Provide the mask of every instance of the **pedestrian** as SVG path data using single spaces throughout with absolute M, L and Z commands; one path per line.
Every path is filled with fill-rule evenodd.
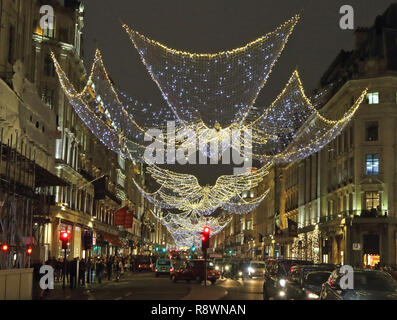
M 86 264 L 85 259 L 81 259 L 80 261 L 79 268 L 79 287 L 81 281 L 81 286 L 85 287 L 85 280 Z
M 110 258 L 111 257 L 109 257 L 106 263 L 106 267 L 107 275 L 109 281 L 111 280 L 112 272 L 112 262 Z
M 69 276 L 70 282 L 70 289 L 74 289 L 76 287 L 76 283 L 77 265 L 77 258 L 74 258 L 69 264 L 69 270 L 70 278 Z
M 33 269 L 33 289 L 32 293 L 33 295 L 33 299 L 42 299 L 42 290 L 40 287 L 40 280 L 41 278 L 40 269 L 42 265 L 42 263 L 38 260 L 36 261 L 34 261 L 31 266 Z
M 92 281 L 92 264 L 91 259 L 90 257 L 86 263 L 87 280 L 87 284 L 90 284 Z
M 59 282 L 60 281 L 61 265 L 62 262 L 58 259 L 57 261 L 56 259 L 55 268 L 54 274 L 55 276 L 56 282 Z
M 94 258 L 92 262 L 91 271 L 92 272 L 91 283 L 95 283 L 96 275 L 97 271 L 96 270 L 96 266 L 98 262 L 97 258 Z
M 120 259 L 116 259 L 115 262 L 116 279 L 116 281 L 119 281 L 121 272 L 121 263 L 122 265 L 121 261 L 118 260 Z
M 96 274 L 98 279 L 98 283 L 101 284 L 102 278 L 104 267 L 104 263 L 101 258 L 101 260 L 99 260 L 96 264 Z

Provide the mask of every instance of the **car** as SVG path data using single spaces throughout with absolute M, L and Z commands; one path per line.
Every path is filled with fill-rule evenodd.
M 263 289 L 263 297 L 265 300 L 270 298 L 279 299 L 285 299 L 286 294 L 285 290 L 286 280 L 288 276 L 290 270 L 292 266 L 299 265 L 309 265 L 314 264 L 313 262 L 304 260 L 284 259 L 268 259 L 265 263 L 265 267 Z
M 171 259 L 170 259 L 158 258 L 155 265 L 155 276 L 158 277 L 161 275 L 170 275 L 173 271 L 173 265 Z
M 200 283 L 205 279 L 205 260 L 201 259 L 193 259 L 186 262 L 185 266 L 182 267 L 173 271 L 171 278 L 173 282 L 177 282 L 179 280 L 184 280 L 188 281 L 194 280 Z M 208 279 L 213 285 L 220 276 L 220 272 L 215 270 L 215 268 L 207 263 L 206 271 L 207 273 L 207 281 Z
M 337 266 L 333 264 L 317 264 L 313 265 L 298 265 L 291 267 L 286 283 L 285 288 L 285 299 L 302 300 L 314 300 L 319 299 L 320 294 L 323 282 L 326 282 L 331 274 L 331 272 L 337 268 Z
M 247 269 L 247 273 L 250 278 L 259 277 L 263 278 L 265 270 L 265 262 L 263 261 L 251 261 L 248 266 Z
M 343 276 L 339 268 L 333 271 L 327 282 L 323 284 L 320 296 L 320 300 L 397 300 L 397 283 L 389 273 L 380 270 L 360 269 L 353 269 L 353 289 L 342 289 L 340 282 Z

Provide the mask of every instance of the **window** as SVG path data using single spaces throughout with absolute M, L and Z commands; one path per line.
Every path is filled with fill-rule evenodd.
M 46 76 L 50 77 L 54 77 L 55 75 L 55 68 L 52 60 L 49 54 L 47 54 L 44 60 L 44 72 Z
M 372 121 L 370 122 L 366 122 L 365 125 L 365 137 L 366 141 L 378 141 L 378 122 L 376 121 Z
M 367 94 L 367 98 L 368 104 L 379 104 L 379 92 L 372 92 Z
M 42 101 L 51 109 L 53 108 L 54 94 L 54 90 L 49 89 L 46 87 L 44 87 L 42 93 Z
M 366 174 L 369 175 L 375 175 L 379 174 L 379 155 L 377 154 L 370 154 L 366 155 Z
M 377 192 L 366 192 L 365 195 L 365 204 L 366 210 L 370 210 L 374 208 L 376 209 L 380 208 L 380 194 Z

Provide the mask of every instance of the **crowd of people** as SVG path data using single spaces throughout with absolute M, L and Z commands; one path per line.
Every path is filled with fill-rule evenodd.
M 66 260 L 66 264 L 62 257 L 58 259 L 54 257 L 46 261 L 45 264 L 53 267 L 54 271 L 54 280 L 56 283 L 63 282 L 63 277 L 70 288 L 73 289 L 79 286 L 84 287 L 88 284 L 95 283 L 101 284 L 103 279 L 118 281 L 123 274 L 128 271 L 134 272 L 138 271 L 138 261 L 132 256 L 121 257 L 115 256 L 110 256 L 108 257 L 97 257 L 80 259 L 76 258 L 72 260 Z

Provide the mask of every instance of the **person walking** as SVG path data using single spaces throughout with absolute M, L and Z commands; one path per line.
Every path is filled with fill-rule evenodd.
M 87 280 L 87 284 L 90 284 L 92 281 L 92 264 L 91 259 L 90 257 L 86 263 Z
M 98 282 L 100 285 L 102 281 L 102 277 L 104 269 L 104 263 L 102 259 L 100 259 L 96 264 L 96 274 L 98 281 Z
M 109 257 L 106 263 L 106 267 L 107 275 L 109 281 L 111 280 L 112 272 L 112 262 L 110 258 L 111 257 Z
M 77 258 L 74 258 L 69 264 L 69 270 L 70 278 L 69 276 L 70 282 L 70 289 L 72 289 L 76 288 L 76 283 L 77 265 Z
M 56 259 L 54 274 L 56 283 L 57 282 L 59 282 L 61 277 L 61 270 L 62 262 L 59 258 L 57 261 Z
M 121 272 L 121 264 L 122 264 L 120 260 L 118 259 L 116 259 L 115 262 L 115 267 L 116 277 L 116 281 L 119 281 Z
M 80 261 L 79 268 L 79 287 L 80 285 L 84 287 L 85 287 L 85 280 L 86 264 L 85 259 L 81 259 Z M 80 283 L 81 281 L 81 285 Z

